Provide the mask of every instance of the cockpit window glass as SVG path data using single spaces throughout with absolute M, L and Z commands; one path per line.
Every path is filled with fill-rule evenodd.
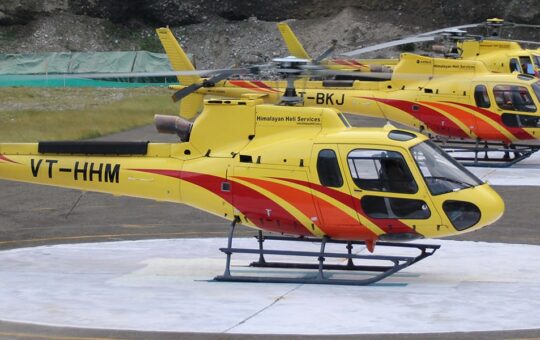
M 421 200 L 404 198 L 388 197 L 366 195 L 361 198 L 360 204 L 363 210 L 369 217 L 383 219 L 391 218 L 406 219 L 427 219 L 432 215 L 427 204 Z
M 536 68 L 540 68 L 540 56 L 536 55 L 533 55 L 533 61 L 536 67 Z
M 527 56 L 520 56 L 519 58 L 523 73 L 534 75 L 534 68 L 532 64 L 531 59 Z
M 526 87 L 513 85 L 496 85 L 493 90 L 494 97 L 498 107 L 504 110 L 509 110 L 527 112 L 536 112 L 536 106 L 533 101 Z
M 512 72 L 516 71 L 521 73 L 521 70 L 518 62 L 517 59 L 513 58 L 514 59 L 511 59 L 509 64 L 510 70 L 510 72 Z
M 411 152 L 428 186 L 431 193 L 435 195 L 456 191 L 476 186 L 482 184 L 481 180 L 471 173 L 442 150 L 431 141 L 425 141 L 411 148 Z
M 509 113 L 503 113 L 501 117 L 503 122 L 506 126 L 513 127 L 519 127 L 536 128 L 540 127 L 540 117 L 532 115 L 521 114 Z
M 348 164 L 354 183 L 360 188 L 366 190 L 391 192 L 412 194 L 417 192 L 418 188 L 404 158 L 399 152 L 382 150 L 362 149 L 355 149 L 348 154 Z
M 321 184 L 328 187 L 340 187 L 343 185 L 343 181 L 336 154 L 334 150 L 330 149 L 324 149 L 319 152 L 317 162 L 317 170 Z
M 490 101 L 487 89 L 485 85 L 477 85 L 475 88 L 474 96 L 477 107 L 485 108 L 489 108 L 490 106 Z

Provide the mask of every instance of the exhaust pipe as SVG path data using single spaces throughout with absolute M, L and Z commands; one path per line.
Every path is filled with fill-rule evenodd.
M 177 116 L 164 115 L 160 115 L 156 114 L 154 118 L 155 125 L 159 133 L 177 134 L 181 141 L 185 142 L 189 141 L 191 130 L 193 123 L 187 120 Z
M 371 72 L 382 73 L 391 73 L 393 72 L 392 68 L 388 67 L 384 65 L 378 64 L 373 64 L 371 65 L 370 66 L 370 70 Z
M 431 46 L 432 50 L 432 51 L 442 53 L 444 54 L 451 53 L 451 48 L 448 47 L 444 45 L 440 44 L 435 44 Z

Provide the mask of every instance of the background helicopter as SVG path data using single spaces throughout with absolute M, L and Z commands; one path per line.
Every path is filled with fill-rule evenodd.
M 45 142 L 25 144 L 0 144 L 0 178 L 5 179 L 188 204 L 231 221 L 232 225 L 227 247 L 221 250 L 227 254 L 226 270 L 217 280 L 234 281 L 364 284 L 375 282 L 433 254 L 440 247 L 435 245 L 398 243 L 425 237 L 442 237 L 476 230 L 492 223 L 501 217 L 505 206 L 498 194 L 421 135 L 387 126 L 383 128 L 352 128 L 340 112 L 334 109 L 295 106 L 293 99 L 285 97 L 282 105 L 264 105 L 261 99 L 207 100 L 201 113 L 193 123 L 175 116 L 156 116 L 156 125 L 159 131 L 177 134 L 182 141 L 175 143 L 123 142 Z M 232 253 L 254 253 L 260 257 L 252 266 L 265 267 L 316 269 L 315 276 L 300 278 L 232 275 L 230 267 Z M 234 227 L 238 223 L 268 231 L 302 237 L 264 236 L 259 232 L 259 249 L 238 249 L 232 247 Z M 264 249 L 264 240 L 275 240 L 321 242 L 320 252 Z M 418 256 L 360 255 L 352 253 L 353 244 L 364 244 L 372 252 L 376 245 L 400 249 L 411 248 L 421 251 Z M 373 271 L 373 277 L 357 279 L 338 279 L 325 276 L 326 270 Z M 317 264 L 267 262 L 265 256 L 288 255 L 317 258 Z M 347 253 L 325 252 L 325 246 L 330 243 L 347 245 Z M 325 264 L 325 258 L 347 258 L 347 264 Z M 388 266 L 356 264 L 352 260 L 367 263 L 391 262 Z M 195 72 L 185 72 L 180 76 L 193 76 Z
M 397 64 L 397 59 L 363 59 L 341 58 L 329 58 L 336 48 L 337 43 L 336 39 L 332 42 L 332 46 L 322 53 L 316 58 L 312 58 L 305 50 L 303 46 L 290 27 L 286 22 L 279 22 L 277 26 L 291 56 L 308 60 L 313 64 L 324 66 L 325 68 L 339 70 L 347 70 L 359 72 L 391 72 L 393 65 Z
M 195 78 L 180 78 L 182 85 L 170 87 L 177 90 L 173 97 L 175 101 L 181 100 L 180 111 L 185 118 L 193 118 L 200 109 L 204 95 L 240 98 L 248 92 L 271 103 L 279 103 L 284 92 L 293 98 L 297 88 L 305 106 L 335 107 L 345 112 L 383 118 L 400 123 L 411 128 L 445 137 L 482 141 L 487 143 L 482 148 L 475 147 L 471 148 L 476 155 L 472 158 L 465 158 L 473 164 L 486 164 L 478 160 L 478 151 L 506 151 L 504 157 L 498 159 L 486 157 L 486 161 L 502 161 L 509 165 L 522 160 L 538 149 L 537 145 L 524 145 L 515 143 L 537 139 L 540 135 L 540 85 L 536 78 L 527 75 L 505 74 L 494 74 L 480 61 L 433 58 L 404 53 L 392 73 L 380 72 L 364 72 L 360 73 L 327 69 L 320 65 L 315 65 L 308 60 L 293 58 L 277 59 L 276 71 L 287 77 L 287 81 L 225 80 L 237 71 L 224 72 L 209 79 Z M 164 28 L 156 30 L 175 70 L 194 70 L 193 66 L 170 31 Z M 504 148 L 487 148 L 488 141 L 504 142 Z M 311 76 L 323 77 L 329 75 L 335 76 L 329 80 L 306 80 Z M 513 160 L 508 157 L 508 152 L 516 149 Z M 253 71 L 245 69 L 246 74 Z
M 496 18 L 491 18 L 482 23 L 468 24 L 440 29 L 392 41 L 356 49 L 349 52 L 341 53 L 341 55 L 350 58 L 357 58 L 365 53 L 372 52 L 387 48 L 417 43 L 436 42 L 431 48 L 434 52 L 442 53 L 444 57 L 468 60 L 477 60 L 483 62 L 490 71 L 501 73 L 510 73 L 515 72 L 532 75 L 538 77 L 540 68 L 540 49 L 526 49 L 521 47 L 520 43 L 536 45 L 540 45 L 540 42 L 511 39 L 503 39 L 503 30 L 514 28 L 540 28 L 540 25 L 523 24 L 510 22 L 506 22 L 502 19 Z M 463 29 L 485 28 L 485 35 L 472 35 Z M 384 62 L 389 65 L 396 64 L 398 60 L 385 59 Z

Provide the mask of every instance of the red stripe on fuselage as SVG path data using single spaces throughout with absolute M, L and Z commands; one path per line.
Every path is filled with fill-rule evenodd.
M 505 134 L 485 120 L 477 117 L 473 114 L 462 109 L 448 104 L 449 103 L 431 102 L 426 103 L 452 115 L 459 120 L 475 133 L 478 138 L 486 140 L 498 140 L 506 142 L 511 141 Z
M 333 59 L 330 61 L 336 64 L 345 66 L 352 67 L 356 69 L 359 69 L 366 66 L 354 60 L 340 59 Z
M 262 88 L 247 81 L 243 80 L 229 80 L 228 82 L 233 85 L 235 86 L 244 88 L 256 91 L 268 93 L 270 92 L 274 92 L 271 90 L 266 88 Z
M 465 132 L 456 124 L 446 116 L 435 110 L 419 103 L 401 100 L 366 97 L 359 97 L 366 99 L 374 100 L 391 106 L 408 113 L 423 123 L 431 130 L 439 135 L 463 138 L 469 138 L 469 135 Z M 413 110 L 413 106 L 417 106 L 418 110 Z
M 348 194 L 317 184 L 299 180 L 283 178 L 278 178 L 278 179 L 294 183 L 305 186 L 331 197 L 352 209 L 356 211 L 365 218 L 369 220 L 387 233 L 417 233 L 412 228 L 402 222 L 398 219 L 381 219 L 369 217 L 363 210 L 360 203 L 360 200 Z
M 367 66 L 353 59 L 352 59 L 350 60 L 349 61 L 349 62 L 360 67 L 367 67 Z
M 0 161 L 4 161 L 16 164 L 21 164 L 19 163 L 9 159 L 6 157 L 2 155 L 0 155 Z
M 265 84 L 264 82 L 255 80 L 254 81 L 250 81 L 254 84 L 262 88 L 268 89 L 269 90 L 273 92 L 279 92 L 279 90 L 273 88 Z
M 374 239 L 378 236 L 359 223 L 358 219 L 352 217 L 337 207 L 324 200 L 305 191 L 301 190 L 279 183 L 258 179 L 239 177 L 241 179 L 252 183 L 269 191 L 283 199 L 300 211 L 316 225 L 327 235 L 335 239 Z M 322 220 L 317 217 L 318 213 L 315 204 L 317 204 L 323 213 Z M 312 219 L 317 216 L 316 222 Z
M 236 208 L 247 218 L 259 228 L 271 231 L 296 235 L 312 236 L 312 234 L 290 213 L 275 202 L 255 190 L 235 181 L 212 175 L 184 171 L 153 169 L 129 169 L 131 170 L 157 174 L 177 178 L 191 183 L 203 188 L 220 197 Z M 221 186 L 223 182 L 231 182 L 231 191 L 227 192 L 222 191 Z M 234 191 L 234 198 L 231 193 Z
M 506 126 L 502 121 L 502 117 L 499 115 L 487 110 L 470 105 L 461 103 L 453 102 L 447 102 L 452 104 L 462 106 L 469 109 L 473 110 L 479 113 L 484 115 L 492 120 L 515 136 L 517 138 L 521 140 L 525 140 L 536 139 L 535 137 L 523 129 L 524 128 Z

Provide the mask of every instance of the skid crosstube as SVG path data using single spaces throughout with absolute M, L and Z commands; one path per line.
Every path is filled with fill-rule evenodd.
M 502 168 L 511 166 L 528 158 L 540 149 L 540 145 L 536 144 L 506 144 L 484 141 L 469 141 L 447 140 L 445 141 L 434 139 L 437 144 L 464 166 Z M 503 157 L 493 157 L 493 153 L 503 153 Z
M 364 245 L 363 241 L 349 241 L 333 240 L 326 237 L 321 239 L 306 237 L 273 236 L 263 235 L 261 231 L 256 237 L 259 245 L 259 249 L 241 248 L 233 248 L 232 243 L 235 222 L 233 222 L 228 240 L 228 247 L 219 249 L 227 255 L 227 259 L 224 274 L 213 278 L 217 281 L 250 282 L 279 283 L 324 284 L 351 285 L 368 285 L 379 281 L 421 260 L 434 254 L 440 245 L 383 242 L 377 242 L 377 247 L 408 248 L 414 248 L 419 250 L 420 254 L 416 256 L 370 255 L 362 255 L 352 254 L 353 245 Z M 231 258 L 234 253 L 252 254 L 260 256 L 258 260 L 251 263 L 249 267 L 268 268 L 297 269 L 310 269 L 315 271 L 311 277 L 296 277 L 241 275 L 233 275 L 230 270 Z M 264 249 L 263 243 L 270 240 L 320 243 L 320 251 L 301 251 Z M 315 258 L 318 263 L 276 262 L 270 262 L 266 261 L 265 255 L 278 255 L 295 256 L 307 258 Z M 344 279 L 332 278 L 330 274 L 324 271 L 333 270 L 374 273 L 370 277 L 362 279 Z M 326 252 L 325 248 L 327 244 L 346 244 L 347 253 Z M 346 264 L 324 264 L 325 258 L 347 258 Z M 389 265 L 356 265 L 353 260 L 360 260 L 364 262 L 373 261 L 379 262 L 384 261 L 389 262 Z

